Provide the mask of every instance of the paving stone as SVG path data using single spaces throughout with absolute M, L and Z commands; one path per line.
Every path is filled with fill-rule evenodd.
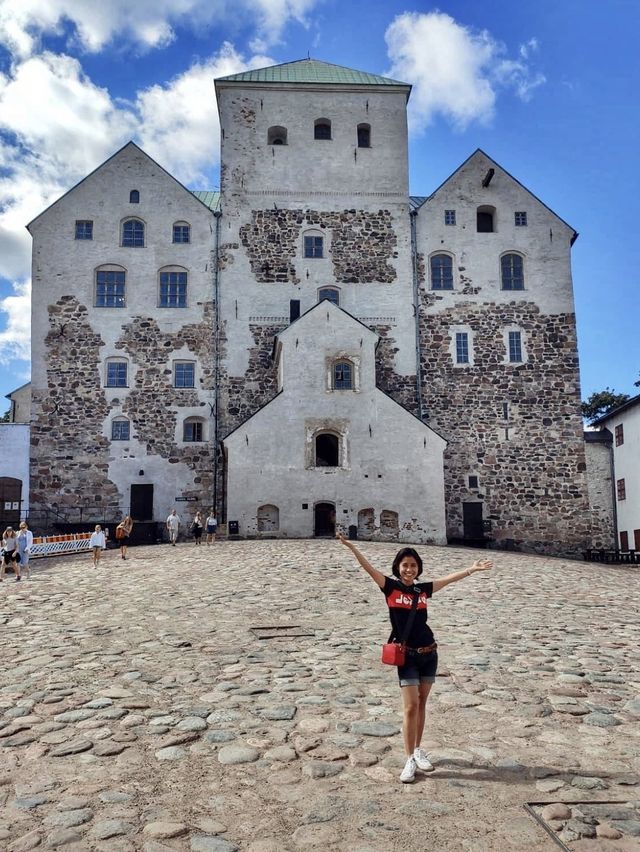
M 155 838 L 169 838 L 178 837 L 188 833 L 188 829 L 185 824 L 177 822 L 168 822 L 159 821 L 149 823 L 144 827 L 143 832 L 144 835 Z
M 246 746 L 234 745 L 232 746 L 224 746 L 218 750 L 218 761 L 222 764 L 227 765 L 231 765 L 247 763 L 251 763 L 257 760 L 260 756 L 259 750 Z
M 238 847 L 230 841 L 218 837 L 205 835 L 197 835 L 191 838 L 190 847 L 191 852 L 237 852 Z
M 106 819 L 94 823 L 91 832 L 92 836 L 98 840 L 105 840 L 124 835 L 135 833 L 135 826 L 132 824 L 120 819 Z
M 59 757 L 77 754 L 87 751 L 93 747 L 93 741 L 86 739 L 79 739 L 66 742 L 48 753 L 53 757 Z

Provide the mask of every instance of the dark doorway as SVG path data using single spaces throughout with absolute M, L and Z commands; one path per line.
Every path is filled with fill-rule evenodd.
M 337 435 L 326 433 L 322 433 L 316 436 L 316 456 L 315 463 L 316 467 L 325 466 L 335 467 L 339 466 L 339 444 Z
M 148 521 L 153 519 L 153 492 L 154 486 L 151 484 L 136 484 L 131 486 L 130 493 L 130 514 L 135 521 Z
M 335 506 L 331 503 L 317 503 L 314 508 L 314 536 L 326 536 L 335 537 Z
M 15 529 L 18 528 L 20 520 L 22 480 L 10 477 L 0 477 L 0 523 L 3 531 L 6 526 L 11 526 Z
M 474 540 L 476 541 L 484 539 L 483 517 L 483 502 L 463 502 L 463 535 L 465 540 Z
M 494 231 L 493 222 L 493 213 L 487 211 L 479 210 L 477 213 L 477 232 L 486 233 L 490 233 Z

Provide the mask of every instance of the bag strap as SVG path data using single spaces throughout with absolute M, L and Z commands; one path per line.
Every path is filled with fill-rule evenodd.
M 408 637 L 412 628 L 416 613 L 418 603 L 421 592 L 418 592 L 413 598 L 410 614 L 400 644 L 405 645 Z M 395 634 L 395 629 L 393 629 L 387 642 L 391 642 Z

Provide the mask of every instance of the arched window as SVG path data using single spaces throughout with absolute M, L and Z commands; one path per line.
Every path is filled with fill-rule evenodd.
M 523 258 L 520 254 L 508 253 L 501 256 L 501 280 L 502 290 L 524 290 L 524 281 Z
M 287 128 L 280 126 L 273 126 L 268 128 L 268 145 L 287 145 Z
M 140 219 L 128 219 L 123 223 L 122 230 L 122 247 L 144 247 L 145 243 L 145 225 Z
M 325 118 L 315 119 L 314 126 L 314 140 L 331 140 L 331 121 Z
M 185 418 L 183 425 L 183 442 L 202 442 L 205 440 L 204 433 L 204 421 L 202 418 L 194 417 Z
M 353 365 L 350 361 L 345 360 L 341 360 L 333 364 L 333 388 L 337 390 L 348 389 L 353 389 L 354 384 Z
M 375 530 L 375 516 L 373 508 L 366 508 L 358 511 L 357 522 L 358 538 L 364 538 L 373 534 Z
M 494 232 L 495 228 L 494 218 L 495 216 L 495 207 L 494 207 L 484 205 L 477 208 L 477 232 L 487 233 Z
M 115 388 L 124 388 L 128 387 L 128 359 L 115 357 L 107 359 L 105 367 L 105 386 Z
M 130 193 L 130 200 L 129 198 L 130 203 L 133 203 L 138 204 L 140 199 L 140 194 L 138 190 L 131 190 Z
M 96 307 L 108 308 L 110 307 L 121 308 L 125 308 L 126 286 L 126 271 L 121 267 L 113 265 L 106 265 L 97 269 L 95 275 L 95 296 L 94 303 Z
M 125 417 L 120 416 L 113 419 L 112 422 L 111 439 L 114 441 L 128 441 L 130 438 L 130 421 Z
M 258 532 L 268 532 L 277 531 L 279 528 L 279 510 L 277 506 L 269 504 L 266 504 L 259 507 L 257 511 L 257 526 Z
M 338 288 L 329 287 L 325 287 L 318 290 L 318 302 L 321 302 L 323 300 L 327 300 L 332 302 L 337 305 L 339 305 L 340 294 Z
M 363 148 L 369 148 L 371 144 L 371 128 L 369 124 L 363 123 L 357 125 L 357 133 L 358 147 Z
M 188 274 L 184 269 L 177 267 L 168 267 L 161 270 L 159 276 L 159 296 L 158 305 L 162 308 L 187 308 L 187 300 Z
M 431 281 L 431 290 L 453 290 L 453 260 L 451 256 L 446 254 L 437 254 L 430 257 Z
M 173 233 L 172 242 L 175 244 L 186 244 L 190 243 L 190 225 L 186 222 L 178 222 L 173 224 Z
M 316 435 L 315 440 L 315 467 L 339 467 L 339 439 L 336 434 L 323 432 Z

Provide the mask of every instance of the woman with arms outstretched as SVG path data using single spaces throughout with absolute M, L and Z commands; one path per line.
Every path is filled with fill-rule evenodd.
M 384 593 L 389 611 L 393 637 L 397 641 L 401 641 L 410 623 L 410 628 L 406 640 L 406 664 L 397 668 L 403 703 L 404 720 L 403 731 L 406 761 L 399 779 L 405 784 L 414 781 L 416 769 L 429 772 L 433 767 L 421 745 L 425 721 L 426 702 L 436 677 L 438 659 L 436 642 L 427 621 L 427 601 L 433 594 L 448 585 L 461 580 L 476 572 L 490 570 L 494 564 L 488 559 L 475 561 L 469 568 L 432 581 L 420 583 L 415 582 L 422 572 L 422 560 L 416 550 L 410 547 L 403 548 L 396 554 L 392 566 L 393 577 L 386 576 L 372 566 L 354 544 L 338 534 L 337 538 L 350 550 L 359 563 Z M 417 594 L 418 602 L 411 625 L 412 605 Z

